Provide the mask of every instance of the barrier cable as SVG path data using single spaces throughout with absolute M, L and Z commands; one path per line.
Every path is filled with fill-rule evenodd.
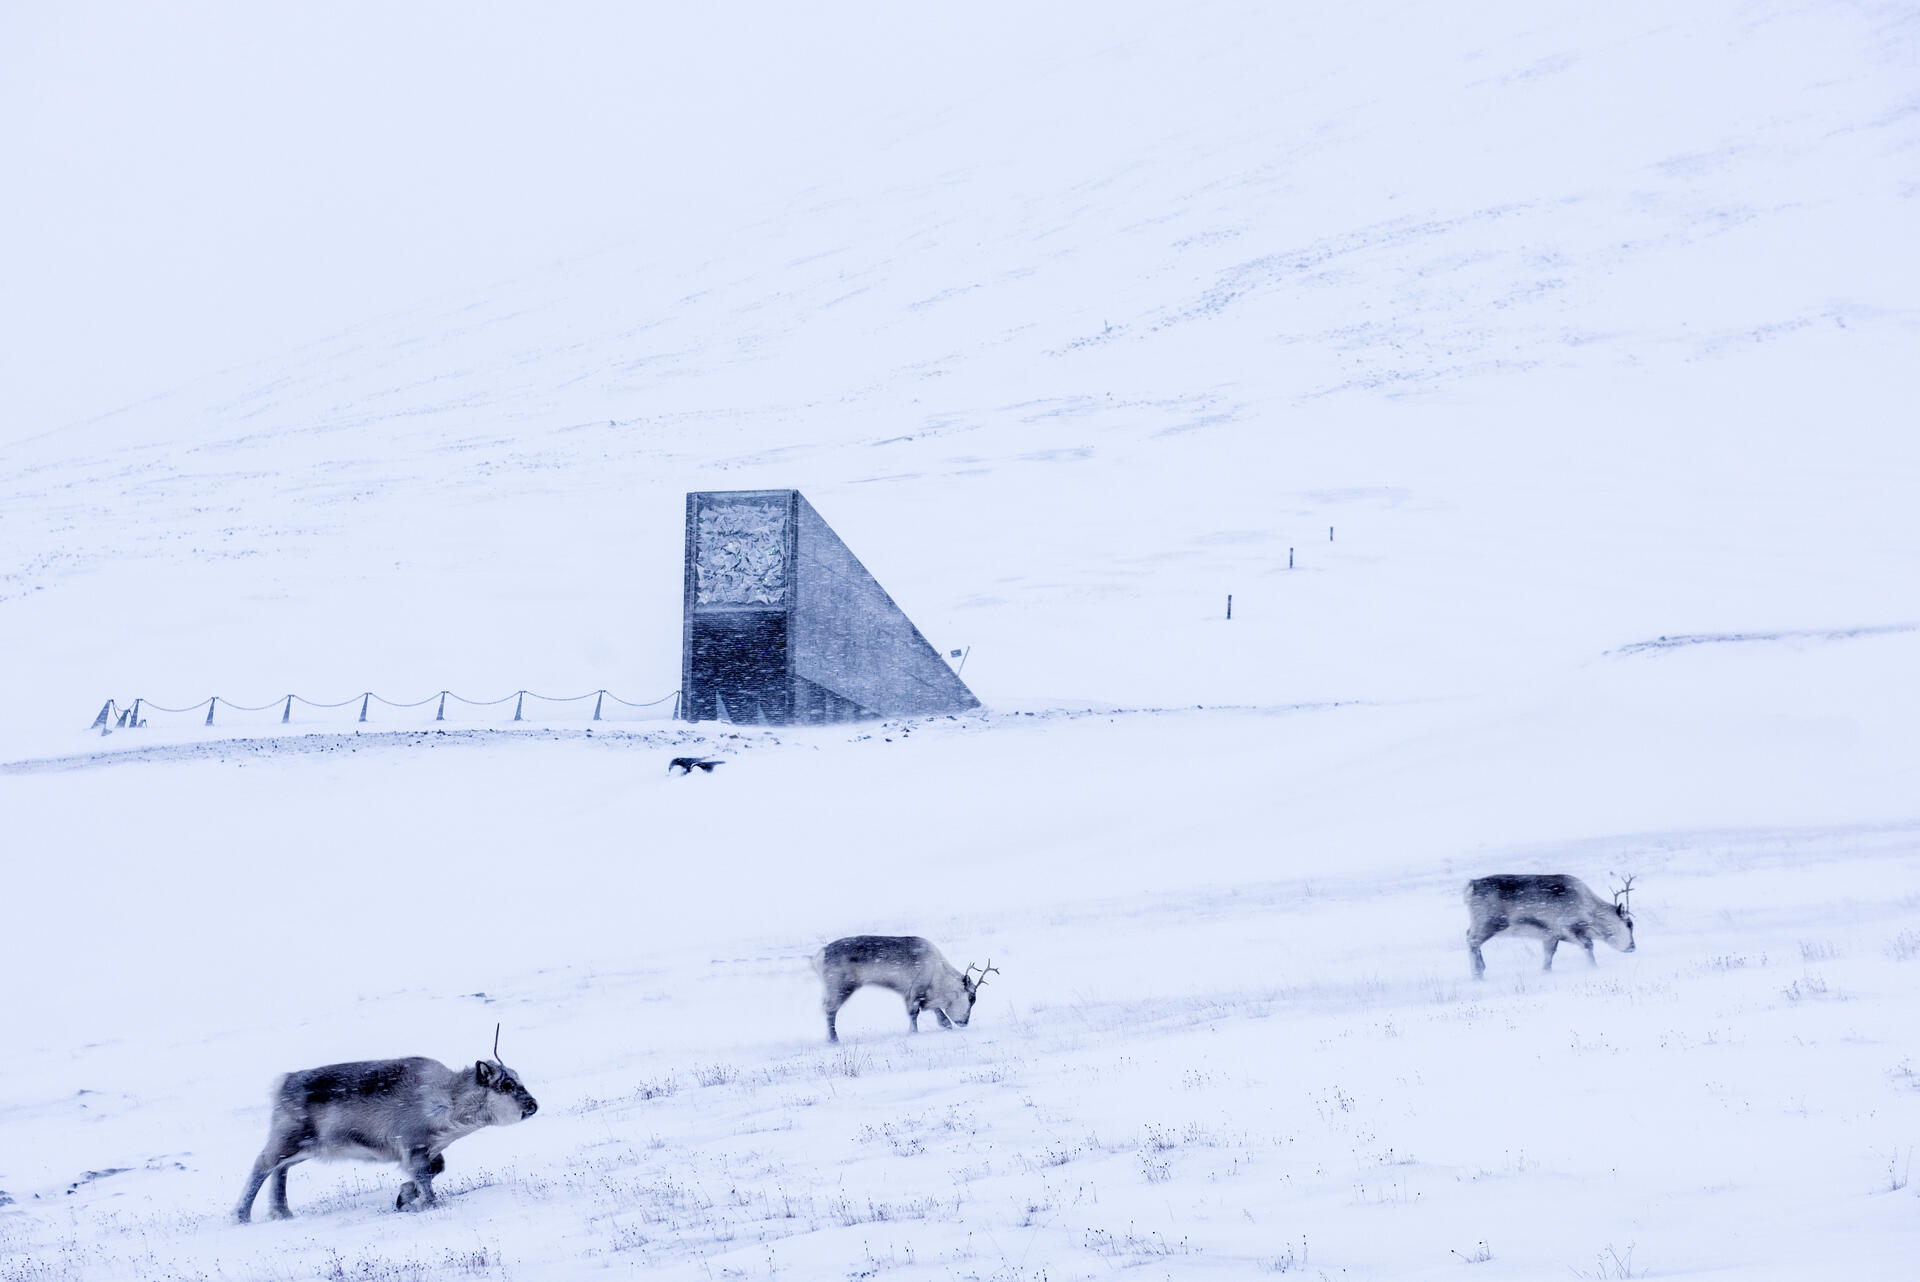
M 241 705 L 218 694 L 182 707 L 165 706 L 138 696 L 129 706 L 109 698 L 102 707 L 90 727 L 106 733 L 114 729 L 144 727 L 146 711 L 170 715 L 196 713 L 205 708 L 207 726 L 215 725 L 215 713 L 221 705 L 236 713 L 257 713 L 281 708 L 281 724 L 289 724 L 294 703 L 327 712 L 360 704 L 358 722 L 368 722 L 371 703 L 399 710 L 417 709 L 438 701 L 435 721 L 444 721 L 448 700 L 473 708 L 497 707 L 515 701 L 514 721 L 524 720 L 524 702 L 529 698 L 550 704 L 572 704 L 595 699 L 591 720 L 602 721 L 606 701 L 631 709 L 655 708 L 672 700 L 676 716 L 681 692 L 677 690 L 649 701 L 631 701 L 602 688 L 575 696 L 550 696 L 522 689 L 493 700 L 475 700 L 445 689 L 416 701 L 395 701 L 370 690 L 337 702 L 317 701 L 291 693 L 259 705 Z

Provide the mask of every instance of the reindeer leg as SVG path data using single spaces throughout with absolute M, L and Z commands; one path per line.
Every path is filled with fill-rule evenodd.
M 1559 941 L 1557 937 L 1549 936 L 1543 940 L 1543 947 L 1544 957 L 1543 970 L 1550 971 L 1554 957 Z
M 438 1200 L 432 1189 L 436 1160 L 442 1170 L 445 1163 L 420 1146 L 409 1151 L 406 1164 L 410 1178 L 402 1187 L 396 1199 L 396 1209 L 405 1210 L 415 1206 L 425 1208 L 435 1206 Z
M 921 1007 L 920 1002 L 913 998 L 909 997 L 906 1002 L 907 1013 L 911 1032 L 918 1033 L 918 1019 Z
M 258 1193 L 272 1172 L 276 1164 L 269 1150 L 261 1154 L 253 1165 L 244 1192 L 234 1211 L 235 1223 L 245 1224 L 250 1220 L 252 1207 Z
M 243 1196 L 235 1208 L 234 1217 L 237 1223 L 249 1223 L 253 1203 L 262 1186 L 272 1177 L 274 1189 L 270 1202 L 271 1214 L 278 1218 L 289 1217 L 285 1195 L 286 1169 L 300 1160 L 300 1144 L 297 1138 L 276 1129 L 254 1163 Z
M 1594 953 L 1594 943 L 1590 932 L 1583 926 L 1576 925 L 1572 929 L 1574 938 L 1584 949 L 1590 965 L 1597 967 L 1597 959 Z
M 827 988 L 823 1001 L 823 1008 L 825 1012 L 830 1043 L 838 1043 L 836 1022 L 837 1012 L 850 997 L 855 989 L 852 985 Z
M 933 1011 L 939 1025 L 942 1029 L 952 1029 L 954 1026 L 952 1022 L 943 1011 L 936 1008 Z
M 298 1155 L 279 1164 L 274 1171 L 270 1191 L 270 1215 L 277 1219 L 291 1218 L 292 1214 L 287 1199 L 287 1184 L 290 1168 L 303 1159 Z
M 1485 964 L 1481 948 L 1483 944 L 1506 928 L 1507 922 L 1504 916 L 1471 925 L 1465 936 L 1471 959 L 1474 979 L 1484 978 Z

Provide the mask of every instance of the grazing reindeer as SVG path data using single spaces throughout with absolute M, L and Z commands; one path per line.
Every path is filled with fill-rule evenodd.
M 1634 878 L 1628 876 L 1611 904 L 1602 900 L 1577 878 L 1563 875 L 1496 875 L 1472 880 L 1464 891 L 1471 918 L 1467 938 L 1475 979 L 1484 977 L 1485 965 L 1480 945 L 1502 932 L 1543 940 L 1544 968 L 1550 970 L 1557 947 L 1563 941 L 1579 943 L 1595 966 L 1593 942 L 1596 937 L 1623 952 L 1635 951 L 1633 924 L 1627 901 Z
M 903 996 L 911 1030 L 917 1033 L 919 1013 L 930 1008 L 943 1028 L 966 1027 L 980 988 L 990 973 L 999 973 L 990 961 L 983 969 L 970 964 L 965 972 L 956 971 L 933 944 L 921 937 L 855 936 L 834 941 L 813 957 L 813 965 L 824 984 L 823 1002 L 830 1042 L 837 1042 L 836 1015 L 855 990 L 870 984 L 887 988 Z
M 337 1064 L 285 1074 L 275 1084 L 269 1134 L 234 1213 L 237 1223 L 248 1222 L 258 1190 L 272 1177 L 271 1216 L 288 1218 L 287 1179 L 290 1167 L 309 1158 L 398 1162 L 411 1176 L 396 1198 L 396 1209 L 436 1205 L 431 1180 L 444 1170 L 443 1150 L 454 1141 L 483 1127 L 516 1123 L 537 1111 L 537 1102 L 497 1058 L 498 1026 L 493 1059 L 478 1061 L 471 1070 L 452 1070 L 429 1058 L 409 1058 Z

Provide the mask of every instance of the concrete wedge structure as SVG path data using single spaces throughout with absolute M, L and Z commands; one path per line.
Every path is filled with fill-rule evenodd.
M 979 707 L 979 701 L 835 532 L 797 490 L 698 491 L 687 494 L 681 716 L 689 721 L 720 720 L 743 724 L 814 724 L 878 717 L 954 713 Z

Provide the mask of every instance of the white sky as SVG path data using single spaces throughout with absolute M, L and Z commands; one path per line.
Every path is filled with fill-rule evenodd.
M 900 112 L 963 100 L 1087 25 L 1058 12 L 1043 22 L 973 6 L 962 20 L 924 7 L 711 6 L 411 4 L 61 4 L 0 8 L 0 164 L 8 189 L 0 208 L 0 442 L 30 436 L 165 390 L 201 373 L 262 357 L 405 303 L 486 283 L 612 241 L 661 238 L 831 177 L 898 132 Z

